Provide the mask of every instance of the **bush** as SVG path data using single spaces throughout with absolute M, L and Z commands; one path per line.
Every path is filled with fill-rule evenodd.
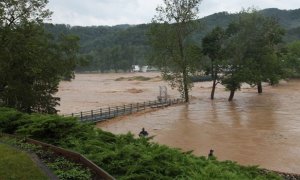
M 36 139 L 48 142 L 49 143 L 56 144 L 60 141 L 66 139 L 70 136 L 71 137 L 79 138 L 87 136 L 84 134 L 89 132 L 93 130 L 93 127 L 87 124 L 80 124 L 77 120 L 76 118 L 70 117 L 64 117 L 56 115 L 44 115 L 34 114 L 29 116 L 30 120 L 31 118 L 31 123 L 24 124 L 20 126 L 16 133 L 20 134 Z
M 9 133 L 14 133 L 18 127 L 16 121 L 20 120 L 23 116 L 23 114 L 13 109 L 8 108 L 4 108 L 0 107 L 0 132 Z

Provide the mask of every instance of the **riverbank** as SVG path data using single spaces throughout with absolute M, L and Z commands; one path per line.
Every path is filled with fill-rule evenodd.
M 210 149 L 214 149 L 220 160 L 233 160 L 245 165 L 259 165 L 265 168 L 286 172 L 300 173 L 300 141 L 300 114 L 299 110 L 300 94 L 300 80 L 291 80 L 287 82 L 283 81 L 278 85 L 272 87 L 265 84 L 262 95 L 257 94 L 256 88 L 244 85 L 241 91 L 237 91 L 233 102 L 226 101 L 229 95 L 222 85 L 217 86 L 214 102 L 209 99 L 211 87 L 211 82 L 195 83 L 191 93 L 193 99 L 189 104 L 146 113 L 141 113 L 112 120 L 96 126 L 116 134 L 125 134 L 129 131 L 136 135 L 143 126 L 150 134 L 155 136 L 152 141 L 188 151 L 193 150 L 194 155 L 205 156 Z M 78 75 L 73 82 L 62 82 L 60 94 L 62 99 L 61 106 L 62 112 L 79 112 L 83 110 L 89 110 L 110 105 L 119 105 L 156 99 L 159 92 L 159 85 L 167 86 L 169 97 L 179 97 L 177 90 L 172 90 L 166 83 L 158 78 L 159 73 L 130 73 L 112 74 L 90 74 Z M 142 81 L 137 79 L 146 79 L 134 77 L 149 77 L 150 80 Z
M 97 124 L 97 127 L 116 134 L 122 134 L 130 132 L 136 135 L 143 126 L 154 137 L 153 141 L 162 144 L 188 151 L 193 150 L 193 153 L 200 156 L 207 154 L 210 149 L 214 149 L 217 156 L 220 160 L 233 160 L 244 165 L 259 165 L 264 168 L 271 169 L 277 171 L 295 173 L 300 173 L 300 114 L 299 110 L 300 94 L 300 80 L 292 80 L 273 87 L 268 86 L 264 87 L 264 93 L 260 95 L 256 93 L 256 89 L 252 88 L 246 88 L 236 93 L 235 101 L 231 102 L 227 102 L 228 92 L 218 88 L 215 101 L 211 101 L 208 97 L 210 88 L 206 88 L 194 87 L 195 91 L 199 92 L 189 104 L 180 106 L 167 108 L 157 111 L 144 114 L 129 116 Z
M 11 109 L 0 109 L 1 117 L 9 121 L 5 121 L 0 128 L 5 133 L 11 133 L 21 135 L 28 137 L 78 152 L 91 160 L 117 179 L 242 179 L 246 180 L 259 179 L 263 180 L 274 179 L 280 179 L 280 177 L 272 172 L 266 172 L 254 166 L 243 166 L 231 161 L 218 161 L 213 156 L 209 158 L 205 157 L 195 156 L 190 152 L 186 152 L 155 143 L 144 137 L 140 138 L 134 138 L 133 134 L 114 135 L 114 134 L 97 129 L 91 124 L 87 124 L 81 123 L 73 118 L 69 118 L 52 115 L 22 114 Z

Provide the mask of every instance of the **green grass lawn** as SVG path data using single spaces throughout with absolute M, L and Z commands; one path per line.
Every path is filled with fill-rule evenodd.
M 14 180 L 12 179 L 21 180 L 26 180 L 30 179 L 35 180 L 40 180 L 49 179 L 37 166 L 29 156 L 24 152 L 19 151 L 6 145 L 2 144 L 0 144 L 0 179 L 3 180 Z

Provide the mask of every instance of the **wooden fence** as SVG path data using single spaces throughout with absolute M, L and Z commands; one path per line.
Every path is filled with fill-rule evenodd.
M 101 108 L 89 111 L 87 111 L 65 115 L 63 115 L 67 117 L 70 116 L 79 118 L 81 122 L 97 122 L 102 121 L 120 116 L 130 114 L 141 111 L 143 111 L 150 108 L 162 108 L 176 104 L 182 103 L 185 101 L 182 99 L 166 99 L 164 100 L 160 100 L 150 101 L 139 103 L 130 104 L 119 106 L 105 108 Z

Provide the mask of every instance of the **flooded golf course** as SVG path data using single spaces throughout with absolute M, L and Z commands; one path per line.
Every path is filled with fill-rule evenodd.
M 300 173 L 300 80 L 291 80 L 287 82 L 283 81 L 278 85 L 273 87 L 264 85 L 264 93 L 260 95 L 256 93 L 256 89 L 246 86 L 236 93 L 233 103 L 227 101 L 229 93 L 222 86 L 218 86 L 215 100 L 209 100 L 211 82 L 196 83 L 191 93 L 192 99 L 189 104 L 183 104 L 143 113 L 139 113 L 99 123 L 96 126 L 104 130 L 117 134 L 131 132 L 137 135 L 143 126 L 150 134 L 154 136 L 153 141 L 173 147 L 179 148 L 185 151 L 193 150 L 195 155 L 207 156 L 210 149 L 214 149 L 216 157 L 220 160 L 232 160 L 245 165 L 258 165 L 264 168 L 293 173 Z M 60 109 L 62 114 L 66 114 L 83 110 L 89 110 L 110 105 L 119 105 L 156 99 L 160 85 L 168 85 L 161 80 L 158 73 L 132 74 L 78 74 L 73 82 L 62 82 L 58 94 L 61 99 Z M 168 86 L 168 92 L 171 98 L 179 98 L 179 93 Z M 146 81 L 134 80 L 129 77 L 142 76 L 151 77 Z

